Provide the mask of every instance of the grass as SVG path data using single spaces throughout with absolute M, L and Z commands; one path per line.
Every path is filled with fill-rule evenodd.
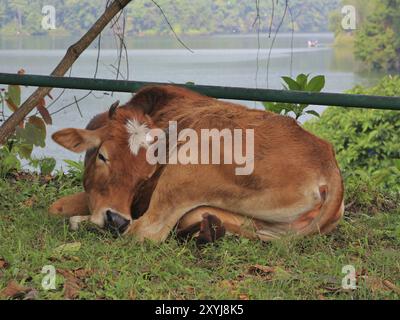
M 72 297 L 80 299 L 400 299 L 400 210 L 397 206 L 389 211 L 376 213 L 358 212 L 346 216 L 333 234 L 302 239 L 287 238 L 270 243 L 265 243 L 229 236 L 215 244 L 198 250 L 193 241 L 179 243 L 171 236 L 166 243 L 158 245 L 148 242 L 140 244 L 129 238 L 114 239 L 108 233 L 96 232 L 87 226 L 76 232 L 69 231 L 67 220 L 47 215 L 47 209 L 51 202 L 62 196 L 80 190 L 79 183 L 69 176 L 59 175 L 49 180 L 43 177 L 24 175 L 0 180 L 0 258 L 8 262 L 8 268 L 0 268 L 0 292 L 12 279 L 20 284 L 37 290 L 35 297 L 39 299 L 64 299 L 73 291 Z M 341 288 L 343 265 L 354 265 L 358 275 L 357 290 L 345 290 Z M 57 271 L 56 289 L 45 291 L 41 285 L 44 276 L 41 272 L 44 265 L 53 265 Z M 76 248 L 59 253 L 59 246 L 71 243 L 79 243 Z M 266 271 L 263 266 L 273 267 Z

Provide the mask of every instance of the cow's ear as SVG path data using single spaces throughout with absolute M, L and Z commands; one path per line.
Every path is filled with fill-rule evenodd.
M 167 103 L 169 98 L 176 96 L 170 93 L 171 88 L 164 86 L 149 86 L 142 89 L 128 102 L 127 106 L 136 110 L 141 110 L 145 114 L 153 115 L 157 111 L 161 108 Z
M 51 136 L 54 141 L 67 149 L 77 153 L 80 153 L 92 148 L 98 147 L 102 140 L 102 128 L 95 130 L 89 130 L 68 128 L 56 132 Z

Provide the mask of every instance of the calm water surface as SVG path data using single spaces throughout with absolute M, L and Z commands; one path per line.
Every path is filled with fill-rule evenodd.
M 225 36 L 203 36 L 182 38 L 195 53 L 183 49 L 172 37 L 127 38 L 129 68 L 127 68 L 126 59 L 122 59 L 120 69 L 123 77 L 126 77 L 129 69 L 129 80 L 135 80 L 179 83 L 192 82 L 199 84 L 267 88 L 267 57 L 271 40 L 263 35 L 260 40 L 262 49 L 258 50 L 257 35 L 229 35 Z M 294 76 L 300 73 L 325 74 L 327 81 L 325 92 L 342 92 L 357 84 L 370 85 L 376 80 L 376 76 L 358 74 L 356 64 L 351 53 L 341 50 L 332 49 L 333 34 L 295 34 L 292 51 L 291 35 L 282 33 L 278 38 L 272 51 L 269 72 L 269 88 L 282 89 L 280 76 L 291 74 L 291 64 Z M 0 37 L 0 72 L 14 72 L 23 67 L 27 73 L 48 75 L 63 56 L 67 47 L 79 38 L 77 37 Z M 123 102 L 129 100 L 130 94 L 125 93 L 95 92 L 79 103 L 82 117 L 75 104 L 54 115 L 54 124 L 48 128 L 49 135 L 60 128 L 71 127 L 84 127 L 93 115 L 106 110 L 117 98 Z M 97 77 L 115 79 L 118 57 L 114 37 L 102 37 L 101 48 Z M 96 69 L 97 51 L 97 40 L 78 60 L 73 67 L 71 76 L 84 77 L 93 77 Z M 48 139 L 46 149 L 35 149 L 36 156 L 54 156 L 61 167 L 63 159 L 78 159 L 82 157 L 66 151 Z M 87 94 L 87 91 L 75 90 L 67 90 L 49 109 L 54 112 Z M 307 48 L 307 40 L 319 40 L 320 46 L 316 48 Z M 23 88 L 23 99 L 28 96 L 35 88 Z M 252 108 L 262 108 L 256 102 L 242 102 Z M 54 89 L 51 96 L 56 97 L 61 93 L 62 89 Z M 314 106 L 315 110 L 322 111 L 324 107 Z

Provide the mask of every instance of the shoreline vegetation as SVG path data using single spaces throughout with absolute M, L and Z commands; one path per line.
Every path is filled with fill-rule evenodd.
M 359 0 L 342 0 L 340 5 L 351 5 L 355 7 L 356 30 L 345 30 L 341 27 L 343 16 L 338 12 L 332 12 L 330 15 L 330 30 L 335 32 L 336 37 L 335 44 L 339 47 L 347 47 L 352 49 L 357 60 L 362 61 L 364 69 L 388 72 L 400 72 L 400 0 L 373 0 L 369 1 Z
M 160 7 L 160 9 L 154 2 L 147 0 L 137 0 L 129 4 L 125 11 L 125 30 L 127 35 L 145 35 L 170 34 L 167 18 L 176 33 L 180 35 L 220 34 L 225 33 L 246 33 L 255 31 L 259 28 L 262 33 L 274 32 L 278 29 L 283 32 L 288 31 L 304 32 L 329 31 L 327 22 L 330 12 L 338 8 L 339 0 L 324 0 L 318 1 L 290 0 L 293 24 L 287 11 L 283 23 L 280 22 L 285 12 L 285 6 L 284 1 L 277 2 L 273 10 L 270 2 L 259 2 L 258 11 L 255 2 L 236 0 L 224 1 L 204 0 L 192 2 L 185 0 L 170 1 L 160 0 L 156 2 Z M 66 33 L 72 35 L 82 34 L 95 20 L 105 8 L 106 0 L 82 0 L 78 2 L 71 0 L 61 2 L 56 0 L 41 1 L 19 0 L 3 0 L 3 4 L 0 8 L 0 33 L 13 35 L 20 34 L 27 34 Z M 43 18 L 42 9 L 44 5 L 54 5 L 56 16 L 56 29 L 49 32 L 41 28 L 41 22 Z M 114 31 L 121 32 L 122 25 L 115 24 Z M 274 20 L 270 21 L 273 14 Z

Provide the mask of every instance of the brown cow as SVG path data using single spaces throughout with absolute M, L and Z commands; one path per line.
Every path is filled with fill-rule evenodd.
M 115 225 L 125 234 L 133 235 L 140 240 L 147 239 L 162 242 L 179 222 L 178 231 L 190 230 L 207 220 L 206 212 L 220 220 L 228 231 L 248 237 L 272 240 L 288 233 L 303 235 L 329 232 L 334 229 L 344 212 L 342 179 L 332 146 L 303 129 L 291 118 L 264 111 L 248 109 L 242 106 L 210 98 L 177 86 L 155 86 L 142 89 L 123 107 L 110 109 L 110 117 L 104 114 L 99 116 L 91 130 L 65 129 L 57 132 L 52 136 L 56 142 L 74 152 L 87 152 L 84 181 L 85 192 L 62 199 L 52 205 L 49 212 L 70 216 L 80 213 L 91 215 L 72 217 L 72 225 L 87 219 L 101 227 L 105 225 Z M 235 175 L 235 164 L 150 164 L 146 159 L 146 147 L 137 146 L 135 153 L 130 144 L 138 132 L 133 132 L 129 126 L 133 123 L 142 128 L 168 128 L 168 121 L 177 121 L 179 134 L 186 127 L 198 132 L 202 129 L 254 129 L 254 171 L 248 175 Z

